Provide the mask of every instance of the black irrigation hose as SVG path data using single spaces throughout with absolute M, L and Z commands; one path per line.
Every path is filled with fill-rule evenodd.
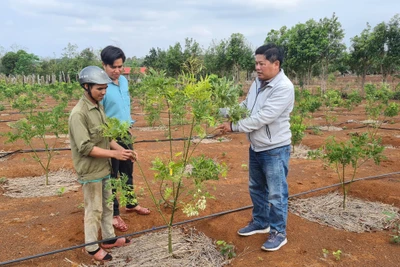
M 97 244 L 115 239 L 113 238 L 108 238 L 110 239 L 106 239 L 98 241 L 78 245 L 49 252 L 39 254 L 22 258 L 17 259 L 8 261 L 6 262 L 0 262 L 0 266 L 19 262 L 50 255 L 59 253 L 79 248 L 85 247 L 85 246 Z M 175 223 L 171 226 L 176 226 L 196 221 L 209 218 L 215 217 L 221 215 L 227 214 L 233 212 L 244 210 L 253 207 L 251 206 L 247 206 L 238 209 L 226 211 L 205 216 L 197 218 L 176 223 Z M 153 228 L 120 236 L 114 238 L 128 237 L 146 233 L 167 228 L 167 224 L 162 226 L 154 227 Z
M 21 149 L 18 150 L 6 153 L 4 155 L 0 155 L 0 158 L 2 158 L 13 154 L 21 152 Z
M 134 144 L 138 143 L 151 142 L 162 142 L 175 141 L 179 141 L 188 140 L 188 138 L 173 138 L 171 139 L 159 139 L 147 140 L 143 140 L 135 141 Z M 23 153 L 40 152 L 44 152 L 48 151 L 45 149 L 41 149 L 31 150 L 33 149 L 27 150 L 22 150 L 21 149 L 11 152 L 3 154 L 5 155 L 0 155 L 0 158 L 2 158 L 13 154 L 18 152 L 19 153 Z M 68 151 L 72 149 L 70 148 L 56 148 L 52 149 L 49 150 L 53 151 Z M 211 139 L 215 137 L 215 135 L 211 135 L 209 136 L 208 136 L 204 139 Z M 197 138 L 196 136 L 191 139 L 195 139 Z
M 393 128 L 379 127 L 379 129 L 388 130 L 400 131 L 400 129 L 398 128 Z
M 17 259 L 4 262 L 0 262 L 0 266 L 16 263 L 37 258 L 50 255 L 59 253 L 91 245 L 97 244 L 108 241 L 112 240 L 115 238 L 111 238 L 102 240 L 74 246 L 35 255 Z M 196 218 L 175 223 L 171 226 L 176 226 L 197 221 L 201 220 L 215 217 L 252 208 L 254 206 L 251 205 L 231 210 L 216 213 Z M 291 195 L 287 198 L 292 198 L 307 194 L 316 192 L 320 191 L 334 187 L 341 186 L 341 183 L 335 184 L 319 188 Z M 350 181 L 345 182 L 345 184 L 352 183 L 358 181 L 366 180 L 383 178 L 387 176 L 396 175 L 400 174 L 400 172 L 393 172 L 385 174 L 360 178 Z M 124 237 L 129 237 L 150 232 L 167 228 L 167 224 L 163 226 L 160 226 L 149 229 L 120 236 L 117 238 Z
M 391 172 L 393 173 L 389 173 L 380 175 L 363 177 L 363 178 L 354 179 L 353 181 L 348 181 L 344 182 L 343 184 L 347 184 L 359 181 L 374 179 L 378 179 L 383 178 L 387 176 L 396 175 L 400 174 L 400 172 Z M 299 196 L 307 194 L 312 193 L 323 190 L 339 186 L 343 185 L 341 184 L 343 183 L 337 183 L 332 185 L 331 185 L 320 188 L 314 189 L 309 191 L 298 193 L 299 194 L 290 195 L 289 198 L 293 198 Z
M 40 152 L 45 152 L 48 150 L 44 149 L 28 150 L 22 150 L 20 149 L 18 150 L 6 153 L 4 155 L 0 155 L 0 159 L 1 158 L 17 153 L 23 153 Z M 49 150 L 53 151 L 65 151 L 72 150 L 69 148 L 56 148 L 52 149 Z

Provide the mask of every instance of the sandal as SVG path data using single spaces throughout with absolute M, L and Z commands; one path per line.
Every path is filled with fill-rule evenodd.
M 112 258 L 111 254 L 110 254 L 101 248 L 99 248 L 96 250 L 92 252 L 88 252 L 84 247 L 83 249 L 84 253 L 89 254 L 87 255 L 91 256 L 94 261 L 98 261 L 102 263 L 107 262 L 111 260 L 112 260 Z
M 126 212 L 135 212 L 140 215 L 149 215 L 150 213 L 150 209 L 142 207 L 138 205 L 139 206 L 137 206 L 133 208 L 125 208 Z
M 113 219 L 113 224 L 114 228 L 122 232 L 124 232 L 128 230 L 128 226 L 127 225 L 122 219 L 120 216 L 114 216 Z
M 130 244 L 131 244 L 131 240 L 124 237 L 122 237 L 117 239 L 116 239 L 102 243 L 100 246 L 105 249 L 110 249 L 114 247 L 121 247 L 126 246 Z

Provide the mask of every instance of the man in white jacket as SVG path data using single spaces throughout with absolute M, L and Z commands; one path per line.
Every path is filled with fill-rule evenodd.
M 255 53 L 255 64 L 257 76 L 250 89 L 246 98 L 241 104 L 250 111 L 250 115 L 236 123 L 226 122 L 218 127 L 223 132 L 245 132 L 250 142 L 249 155 L 249 191 L 253 205 L 252 220 L 246 227 L 239 229 L 238 234 L 242 236 L 248 236 L 258 233 L 270 233 L 268 238 L 261 248 L 267 251 L 276 251 L 287 243 L 286 230 L 288 207 L 288 188 L 287 179 L 290 154 L 291 135 L 289 119 L 294 103 L 294 86 L 281 68 L 284 56 L 283 49 L 273 44 L 267 44 L 258 48 Z

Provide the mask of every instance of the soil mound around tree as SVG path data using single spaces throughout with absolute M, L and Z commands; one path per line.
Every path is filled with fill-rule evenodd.
M 320 224 L 330 226 L 339 229 L 358 233 L 375 231 L 388 229 L 393 221 L 400 219 L 399 208 L 383 203 L 366 201 L 348 196 L 346 200 L 346 208 L 343 210 L 343 195 L 336 193 L 330 193 L 325 195 L 303 199 L 291 199 L 289 202 L 289 211 L 299 216 Z M 386 214 L 394 214 L 393 220 L 388 220 L 389 216 Z
M 132 238 L 132 244 L 125 247 L 111 249 L 111 253 L 113 257 L 112 261 L 106 263 L 104 266 L 123 267 L 127 266 L 132 267 L 138 266 L 143 267 L 147 266 L 150 267 L 157 266 L 161 267 L 188 266 L 217 267 L 226 265 L 230 262 L 221 255 L 213 241 L 203 233 L 197 231 L 193 228 L 186 230 L 174 228 L 172 232 L 172 242 L 173 252 L 171 256 L 168 251 L 168 230 L 159 231 L 143 235 L 137 238 Z M 80 267 L 88 266 L 80 264 Z
M 43 197 L 52 196 L 63 194 L 70 191 L 75 191 L 79 189 L 81 185 L 77 181 L 77 176 L 73 171 L 61 169 L 55 172 L 50 172 L 48 177 L 49 185 L 45 185 L 45 175 L 33 177 L 25 177 L 8 179 L 2 186 L 5 196 L 16 198 Z

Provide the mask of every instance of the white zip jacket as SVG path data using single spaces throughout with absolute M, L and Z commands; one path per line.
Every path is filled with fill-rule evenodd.
M 250 112 L 250 116 L 241 120 L 236 124 L 232 124 L 232 131 L 237 132 L 245 132 L 251 144 L 251 148 L 257 152 L 269 150 L 291 144 L 290 118 L 290 114 L 293 109 L 294 101 L 294 87 L 292 83 L 284 73 L 282 68 L 279 73 L 266 85 L 257 92 L 262 83 L 257 77 L 251 86 L 246 99 L 240 104 L 246 107 Z

